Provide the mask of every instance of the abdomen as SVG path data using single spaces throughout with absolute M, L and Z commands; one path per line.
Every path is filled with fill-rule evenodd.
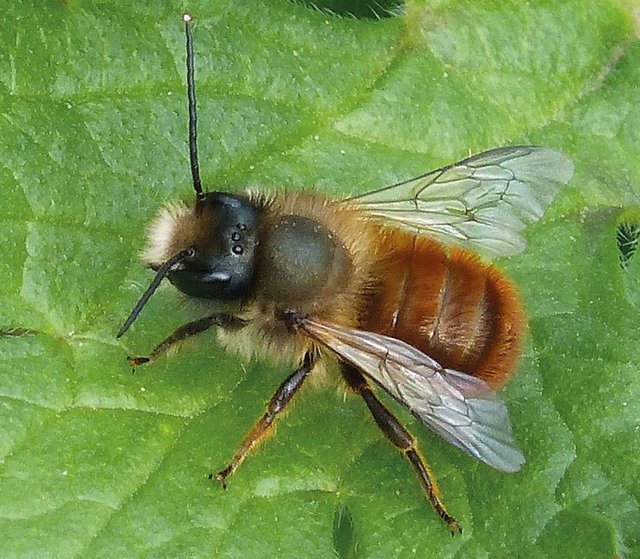
M 444 366 L 482 378 L 494 387 L 503 383 L 514 370 L 520 350 L 520 343 L 524 328 L 524 318 L 516 291 L 510 281 L 497 268 L 481 262 L 471 253 L 456 249 L 447 252 L 440 244 L 432 240 L 389 228 L 385 233 L 378 248 L 379 263 L 374 270 L 374 286 L 367 298 L 360 328 L 400 339 L 422 351 Z

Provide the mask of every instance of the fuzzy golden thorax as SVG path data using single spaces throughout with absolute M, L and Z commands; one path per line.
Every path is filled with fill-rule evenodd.
M 356 326 L 365 294 L 371 287 L 371 273 L 378 231 L 377 223 L 357 208 L 345 202 L 336 202 L 326 197 L 306 192 L 288 192 L 270 196 L 249 192 L 249 198 L 262 209 L 261 238 L 265 244 L 284 218 L 290 216 L 307 220 L 326 232 L 335 249 L 327 264 L 327 276 L 325 281 L 315 289 L 304 294 L 303 300 L 292 300 L 296 290 L 281 291 L 274 289 L 273 271 L 268 262 L 259 269 L 258 286 L 258 297 L 282 307 L 291 306 L 306 315 L 311 315 L 344 325 Z M 296 273 L 303 274 L 309 271 L 295 268 Z M 266 245 L 262 250 L 262 255 L 267 254 Z

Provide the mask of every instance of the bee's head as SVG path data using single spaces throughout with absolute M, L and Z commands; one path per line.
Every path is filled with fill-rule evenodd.
M 246 197 L 210 191 L 198 197 L 194 206 L 176 205 L 165 207 L 151 224 L 144 259 L 157 274 L 119 332 L 119 337 L 126 331 L 165 276 L 178 289 L 189 296 L 220 301 L 240 300 L 249 294 L 253 285 L 259 209 Z
M 189 207 L 185 205 L 170 206 L 161 211 L 151 226 L 144 258 L 151 268 L 157 272 L 155 277 L 132 311 L 118 333 L 118 337 L 122 336 L 135 320 L 146 303 L 165 276 L 183 293 L 194 297 L 224 301 L 240 300 L 249 294 L 253 283 L 255 260 L 254 254 L 257 243 L 258 210 L 248 197 L 230 195 L 218 192 L 205 193 L 202 188 L 199 170 L 197 147 L 197 125 L 193 44 L 189 14 L 183 14 L 187 48 L 187 92 L 189 115 L 189 147 L 191 171 L 196 198 L 195 205 Z
M 253 282 L 258 215 L 257 208 L 247 197 L 211 192 L 203 195 L 193 207 L 170 207 L 163 209 L 151 226 L 145 258 L 151 268 L 157 271 L 178 254 L 183 254 L 166 272 L 167 277 L 174 286 L 189 296 L 226 301 L 238 299 L 247 295 Z

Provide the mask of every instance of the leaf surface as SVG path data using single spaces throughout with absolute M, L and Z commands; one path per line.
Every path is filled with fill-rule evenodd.
M 225 464 L 287 371 L 261 362 L 243 362 L 219 349 L 213 333 L 203 334 L 177 352 L 131 374 L 125 356 L 146 353 L 176 327 L 202 314 L 202 309 L 185 303 L 168 284 L 160 289 L 126 337 L 116 342 L 114 333 L 152 277 L 137 260 L 147 222 L 166 201 L 192 198 L 188 163 L 183 30 L 179 11 L 171 1 L 136 6 L 115 2 L 24 2 L 7 2 L 0 23 L 0 246 L 0 555 L 4 557 L 498 557 L 631 557 L 640 555 L 639 396 L 639 255 L 622 268 L 615 236 L 622 217 L 640 215 L 640 105 L 637 101 L 640 55 L 631 2 L 593 0 L 513 2 L 453 0 L 408 2 L 402 15 L 360 18 L 290 2 L 182 3 L 194 15 L 202 174 L 208 189 L 232 190 L 251 185 L 291 189 L 308 188 L 340 197 L 389 185 L 494 146 L 534 143 L 561 149 L 573 159 L 577 174 L 541 222 L 527 230 L 528 250 L 501 263 L 519 284 L 530 318 L 529 341 L 517 376 L 503 393 L 528 464 L 519 474 L 504 475 L 476 463 L 396 410 L 415 432 L 441 486 L 446 504 L 465 529 L 461 537 L 451 538 L 422 495 L 411 468 L 381 436 L 361 400 L 307 386 L 272 438 L 243 464 L 224 491 L 205 477 Z

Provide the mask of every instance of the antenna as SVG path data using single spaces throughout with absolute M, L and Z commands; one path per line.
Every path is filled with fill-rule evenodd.
M 189 142 L 190 162 L 192 178 L 197 200 L 202 201 L 205 197 L 202 187 L 199 168 L 197 145 L 197 117 L 195 87 L 194 70 L 194 56 L 192 32 L 190 23 L 192 18 L 190 14 L 184 12 L 183 19 L 185 24 L 186 42 L 187 87 L 189 122 Z
M 131 312 L 115 337 L 120 338 L 127 331 L 136 319 L 145 305 L 153 294 L 163 279 L 171 270 L 174 265 L 193 255 L 193 249 L 185 249 L 176 254 L 158 268 L 156 275 L 149 286 Z

